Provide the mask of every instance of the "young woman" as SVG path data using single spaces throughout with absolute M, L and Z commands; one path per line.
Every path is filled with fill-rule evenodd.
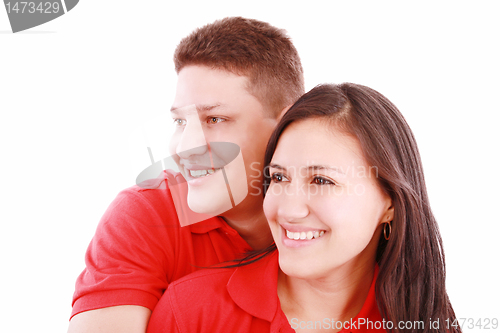
M 417 145 L 409 127 L 396 107 L 382 95 L 367 87 L 347 83 L 339 85 L 323 85 L 315 88 L 300 98 L 283 117 L 270 139 L 266 153 L 264 209 L 279 255 L 273 246 L 261 255 L 233 268 L 203 270 L 172 283 L 152 314 L 148 332 L 321 332 L 329 330 L 333 332 L 461 332 L 445 289 L 445 271 L 444 256 L 438 227 L 430 209 Z

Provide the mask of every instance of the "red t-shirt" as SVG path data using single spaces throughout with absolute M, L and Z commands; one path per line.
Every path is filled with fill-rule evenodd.
M 234 229 L 228 226 L 224 220 L 216 216 L 192 225 L 181 227 L 174 205 L 171 193 L 167 184 L 176 175 L 166 172 L 163 177 L 150 184 L 149 189 L 134 186 L 119 193 L 102 217 L 85 256 L 86 267 L 77 280 L 73 301 L 72 316 L 81 312 L 106 307 L 121 305 L 140 305 L 153 310 L 169 283 L 203 267 L 234 259 L 251 248 Z
M 195 332 L 202 333 L 223 332 L 244 333 L 253 332 L 257 333 L 268 332 L 294 332 L 295 328 L 313 326 L 313 322 L 300 322 L 293 319 L 289 322 L 281 309 L 277 292 L 278 266 L 278 255 L 277 252 L 247 266 L 228 269 L 209 269 L 196 272 L 176 281 L 170 285 L 153 312 L 148 325 L 147 333 Z M 357 332 L 385 332 L 382 321 L 375 299 L 375 283 L 378 270 L 377 266 L 368 295 L 358 315 L 347 324 L 339 322 L 339 329 L 343 327 L 342 333 Z M 338 325 L 332 318 L 327 318 L 315 324 L 317 328 L 328 330 Z

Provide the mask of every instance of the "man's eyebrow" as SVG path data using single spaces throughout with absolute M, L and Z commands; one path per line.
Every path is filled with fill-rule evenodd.
M 196 105 L 196 110 L 197 108 L 198 113 L 205 113 L 210 111 L 216 108 L 223 106 L 222 104 L 215 104 L 207 105 L 209 104 L 205 104 L 203 105 Z M 173 106 L 170 110 L 171 113 L 178 114 L 184 109 L 188 108 L 191 106 L 181 107 L 175 107 Z

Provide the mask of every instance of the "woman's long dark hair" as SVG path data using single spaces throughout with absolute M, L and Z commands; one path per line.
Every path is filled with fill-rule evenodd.
M 269 141 L 265 156 L 265 166 L 269 165 L 281 135 L 291 123 L 312 118 L 329 120 L 358 139 L 368 164 L 378 169 L 378 180 L 382 188 L 391 196 L 394 208 L 394 218 L 392 222 L 392 232 L 387 242 L 381 234 L 376 259 L 379 266 L 379 272 L 376 283 L 376 298 L 381 315 L 395 325 L 391 332 L 412 331 L 398 329 L 398 322 L 412 322 L 422 321 L 425 327 L 418 332 L 432 332 L 429 321 L 439 320 L 440 326 L 439 332 L 461 332 L 459 327 L 444 327 L 446 322 L 453 323 L 456 318 L 445 288 L 445 261 L 441 238 L 436 221 L 430 209 L 420 156 L 413 134 L 400 112 L 387 98 L 371 88 L 350 83 L 337 85 L 319 85 L 304 95 L 289 109 L 278 124 Z M 264 169 L 264 196 L 270 181 L 268 168 Z M 273 250 L 269 247 L 266 252 Z

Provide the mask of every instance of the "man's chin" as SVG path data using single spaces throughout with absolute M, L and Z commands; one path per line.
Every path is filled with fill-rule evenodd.
M 214 190 L 202 189 L 194 187 L 189 187 L 188 192 L 188 200 L 187 200 L 189 208 L 196 213 L 209 215 L 216 216 L 224 213 L 233 208 L 231 201 L 226 189 L 216 189 Z

